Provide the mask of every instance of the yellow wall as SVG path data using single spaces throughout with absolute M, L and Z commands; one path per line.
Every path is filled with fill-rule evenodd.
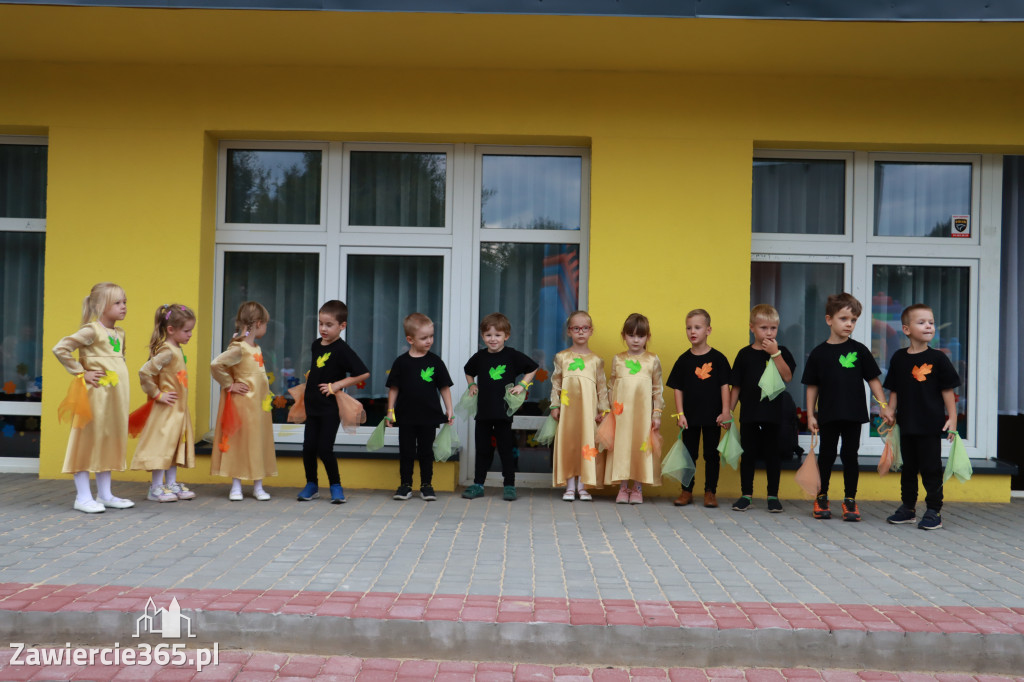
M 617 331 L 628 312 L 642 311 L 651 317 L 654 336 L 651 347 L 668 365 L 683 348 L 682 314 L 701 306 L 713 314 L 712 343 L 730 356 L 746 341 L 749 282 L 751 152 L 761 146 L 1020 152 L 1024 147 L 1024 88 L 1019 80 L 792 76 L 758 76 L 636 72 L 415 69 L 416 54 L 408 54 L 408 68 L 287 67 L 0 62 L 0 133 L 43 132 L 50 140 L 44 335 L 47 348 L 77 327 L 81 300 L 93 283 L 110 278 L 128 291 L 127 352 L 131 370 L 143 364 L 155 306 L 177 300 L 195 307 L 200 323 L 192 344 L 193 406 L 201 432 L 209 414 L 207 362 L 212 307 L 217 141 L 227 138 L 442 140 L 523 143 L 571 142 L 592 147 L 590 303 L 597 329 L 594 349 L 606 357 L 621 349 Z M 41 477 L 59 477 L 68 430 L 53 419 L 69 377 L 51 356 L 45 361 Z M 366 480 L 393 478 L 394 463 L 366 463 Z M 726 495 L 738 490 L 738 477 L 727 471 L 719 489 Z M 297 486 L 302 474 L 290 463 L 279 483 Z M 455 469 L 448 467 L 439 488 L 455 483 Z M 889 481 L 875 495 L 894 499 Z

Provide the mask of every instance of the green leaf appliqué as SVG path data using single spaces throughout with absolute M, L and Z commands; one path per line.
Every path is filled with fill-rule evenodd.
M 639 361 L 632 359 L 626 359 L 624 363 L 630 374 L 633 375 L 637 374 L 641 369 L 641 364 Z
M 581 371 L 585 369 L 585 364 L 583 358 L 575 358 L 568 366 L 568 371 Z
M 852 351 L 844 355 L 840 355 L 838 359 L 841 366 L 845 368 L 854 368 L 857 358 L 857 351 Z
M 115 353 L 119 353 L 121 349 L 121 343 L 119 339 L 115 336 L 108 336 L 109 341 Z
M 502 364 L 495 367 L 493 367 L 488 370 L 490 378 L 495 381 L 500 380 L 503 376 L 506 370 L 506 365 Z
M 427 382 L 432 382 L 434 373 L 434 367 L 429 367 L 420 371 L 420 375 L 423 380 Z

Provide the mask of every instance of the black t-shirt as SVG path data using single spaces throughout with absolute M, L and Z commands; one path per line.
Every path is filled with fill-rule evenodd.
M 947 418 L 942 397 L 942 390 L 957 388 L 960 384 L 959 376 L 947 356 L 939 350 L 928 348 L 920 353 L 911 354 L 904 348 L 893 353 L 883 387 L 897 394 L 896 418 L 901 434 L 941 436 L 943 426 Z
M 407 351 L 395 359 L 386 382 L 387 387 L 396 387 L 398 391 L 395 406 L 395 418 L 398 426 L 434 426 L 447 422 L 447 416 L 443 409 L 439 396 L 439 389 L 453 385 L 446 367 L 440 357 L 430 352 L 421 357 L 413 357 Z
M 678 357 L 665 384 L 670 388 L 681 390 L 683 394 L 683 412 L 690 427 L 714 425 L 718 416 L 723 412 L 721 387 L 730 383 L 730 365 L 725 355 L 713 348 L 703 355 L 695 355 L 690 349 Z
M 742 405 L 742 420 L 747 423 L 768 423 L 781 424 L 783 417 L 783 403 L 781 394 L 771 401 L 761 398 L 761 389 L 758 384 L 769 361 L 773 361 L 769 353 L 763 350 L 756 350 L 749 346 L 745 346 L 738 352 L 732 367 L 732 385 L 739 388 L 739 401 Z M 792 372 L 796 369 L 795 361 L 788 348 L 779 345 L 782 359 Z
M 824 424 L 839 421 L 866 423 L 869 418 L 864 392 L 864 382 L 878 377 L 881 372 L 869 349 L 863 344 L 848 338 L 845 342 L 838 344 L 821 343 L 811 351 L 801 380 L 803 384 L 818 387 L 818 422 Z
M 340 381 L 348 376 L 357 376 L 370 372 L 362 361 L 346 342 L 339 338 L 329 345 L 324 346 L 319 338 L 313 342 L 311 349 L 311 365 L 306 380 L 304 395 L 306 413 L 319 416 L 338 413 L 338 405 L 334 395 L 323 395 L 319 389 L 320 384 Z
M 496 353 L 492 353 L 485 349 L 480 350 L 469 359 L 464 367 L 465 374 L 474 377 L 479 389 L 477 419 L 511 421 L 513 417 L 507 416 L 507 405 L 504 399 L 506 385 L 515 383 L 518 377 L 538 369 L 538 364 L 530 357 L 510 347 L 506 346 Z

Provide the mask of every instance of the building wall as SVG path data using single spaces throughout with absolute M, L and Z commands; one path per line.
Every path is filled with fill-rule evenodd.
M 116 280 L 129 294 L 127 361 L 132 373 L 144 362 L 154 308 L 176 300 L 195 306 L 200 322 L 192 344 L 196 374 L 190 399 L 201 433 L 209 418 L 208 371 L 204 349 L 209 349 L 218 139 L 310 139 L 584 145 L 592 149 L 589 306 L 597 325 L 593 349 L 607 358 L 622 348 L 617 329 L 627 314 L 638 310 L 650 316 L 654 335 L 650 348 L 668 365 L 687 345 L 682 333 L 684 311 L 705 306 L 714 316 L 713 344 L 730 356 L 746 342 L 749 287 L 751 158 L 754 147 L 954 151 L 1022 153 L 1024 134 L 1019 122 L 1024 90 L 1018 81 L 723 76 L 649 73 L 313 68 L 84 64 L 0 63 L 0 134 L 45 133 L 50 142 L 44 342 L 48 347 L 78 326 L 81 299 L 95 281 Z M 53 418 L 69 377 L 52 357 L 45 363 L 41 477 L 59 477 L 68 429 Z M 983 238 L 998 238 L 999 216 L 985 215 L 980 226 Z M 295 485 L 302 478 L 295 467 L 280 482 Z

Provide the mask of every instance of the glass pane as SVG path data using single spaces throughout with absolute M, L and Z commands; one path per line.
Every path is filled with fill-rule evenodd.
M 446 227 L 446 170 L 447 154 L 440 153 L 352 151 L 350 157 L 350 195 L 349 224 L 359 226 Z
M 902 331 L 901 316 L 903 308 L 916 303 L 924 303 L 933 307 L 936 333 L 931 346 L 943 352 L 949 357 L 961 380 L 957 393 L 958 430 L 962 438 L 967 438 L 967 387 L 968 383 L 970 271 L 967 267 L 885 265 L 875 265 L 872 272 L 872 352 L 885 376 L 891 355 L 900 348 L 909 346 L 909 341 Z
M 47 145 L 28 145 L 0 144 L 0 218 L 46 218 Z
M 555 354 L 569 345 L 564 329 L 566 317 L 579 306 L 579 247 L 574 245 L 510 243 L 482 243 L 480 260 L 480 307 L 478 320 L 493 312 L 501 312 L 509 318 L 512 330 L 508 344 L 533 358 L 540 367 L 526 401 L 517 414 L 525 416 L 546 415 L 551 387 L 549 375 Z
M 36 416 L 4 415 L 0 414 L 0 451 L 3 457 L 38 458 L 40 454 L 40 417 Z
M 310 347 L 317 334 L 319 255 L 314 253 L 261 253 L 227 252 L 225 257 L 222 349 L 229 344 L 234 328 L 234 321 L 239 305 L 246 300 L 257 300 L 267 308 L 270 316 L 267 332 L 260 342 L 272 393 L 284 396 L 287 404 L 275 406 L 272 411 L 273 423 L 285 423 L 291 401 L 286 392 L 287 388 L 300 382 L 310 363 Z
M 481 225 L 486 228 L 579 230 L 581 219 L 582 158 L 573 156 L 540 156 L 484 155 L 482 161 Z
M 840 235 L 845 233 L 845 160 L 773 159 L 757 158 L 753 164 L 753 185 L 752 222 L 754 233 L 782 233 L 828 235 Z
M 45 234 L 36 232 L 0 232 L 0 357 L 0 376 L 2 387 L 0 394 L 0 413 L 3 413 L 3 401 L 22 401 L 39 402 L 41 398 L 41 367 L 43 348 L 43 299 Z M 66 378 L 54 379 L 63 385 L 59 390 L 67 390 Z M 74 328 L 68 328 L 64 333 L 70 333 Z
M 874 234 L 878 236 L 951 237 L 952 215 L 971 215 L 972 164 L 876 162 L 874 166 L 875 179 L 874 200 Z
M 403 324 L 404 317 L 414 312 L 424 313 L 434 322 L 435 336 L 431 352 L 441 355 L 442 340 L 444 259 L 438 256 L 349 255 L 347 259 L 347 303 L 350 314 L 345 338 L 372 373 L 366 387 L 353 389 L 349 392 L 364 404 L 367 414 L 367 424 L 374 426 L 385 416 L 387 391 L 385 384 L 387 375 L 396 357 L 408 350 Z M 458 377 L 462 368 L 448 366 L 451 377 Z
M 320 221 L 322 152 L 317 150 L 255 150 L 227 149 L 226 208 L 225 219 L 226 223 L 318 225 Z
M 805 389 L 800 380 L 808 355 L 813 348 L 828 338 L 829 330 L 824 320 L 826 299 L 830 295 L 844 291 L 844 265 L 835 263 L 753 262 L 751 270 L 751 304 L 768 303 L 776 307 L 780 316 L 778 342 L 789 349 L 797 363 L 794 379 L 787 384 L 787 392 L 795 402 L 802 431 L 806 431 Z

